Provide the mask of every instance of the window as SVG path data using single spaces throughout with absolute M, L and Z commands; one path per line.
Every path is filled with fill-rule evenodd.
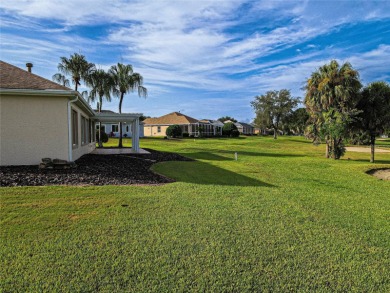
M 157 128 L 157 132 L 160 133 L 161 131 L 161 126 L 158 126 Z
M 119 130 L 119 128 L 117 124 L 116 125 L 112 125 L 111 130 L 113 132 L 118 132 Z
M 73 109 L 71 115 L 72 133 L 72 145 L 73 147 L 77 147 L 78 143 L 78 113 L 74 110 Z
M 90 130 L 89 126 L 90 121 L 86 118 L 83 116 L 81 116 L 81 144 L 84 145 L 88 143 L 90 139 Z
M 129 126 L 127 124 L 126 128 L 126 132 L 129 132 Z
M 94 125 L 93 125 L 94 123 L 90 120 L 89 119 L 88 131 L 89 129 L 88 133 L 89 131 L 89 143 L 91 143 L 92 142 L 94 137 L 93 133 L 93 129 L 95 129 Z

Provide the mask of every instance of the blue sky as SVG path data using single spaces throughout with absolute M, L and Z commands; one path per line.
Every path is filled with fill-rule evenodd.
M 122 112 L 135 112 L 154 117 L 177 111 L 199 119 L 205 118 L 214 119 L 227 115 L 248 123 L 255 117 L 250 105 L 254 97 L 270 90 L 290 89 L 294 96 L 304 97 L 302 88 L 310 74 L 322 65 L 333 59 L 343 62 L 349 62 L 359 71 L 363 84 L 378 80 L 390 81 L 390 1 L 243 1 L 239 0 L 189 1 L 156 1 L 94 0 L 90 1 L 15 0 L 0 2 L 1 32 L 1 59 L 24 69 L 26 61 L 34 63 L 33 72 L 49 79 L 56 73 L 60 56 L 68 57 L 75 52 L 83 54 L 100 68 L 107 69 L 118 62 L 132 64 L 135 71 L 143 75 L 149 95 L 145 100 L 132 93 L 125 97 Z M 103 104 L 103 108 L 117 111 L 118 99 Z

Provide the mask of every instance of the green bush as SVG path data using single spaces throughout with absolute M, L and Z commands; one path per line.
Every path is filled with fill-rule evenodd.
M 101 131 L 101 142 L 103 143 L 107 143 L 109 138 L 108 139 L 108 135 L 103 131 Z M 100 132 L 96 131 L 96 140 L 98 143 L 99 139 L 99 133 Z
M 180 137 L 182 135 L 182 131 L 180 126 L 178 125 L 172 125 L 168 127 L 166 131 L 166 135 L 169 137 L 174 137 L 172 138 Z
M 229 123 L 225 123 L 222 129 L 223 136 L 224 135 L 230 137 L 232 137 L 232 134 L 233 130 L 239 131 L 238 130 L 235 124 L 231 122 L 227 122 Z M 236 135 L 236 134 L 237 133 L 233 134 Z M 238 134 L 239 136 L 239 133 Z
M 234 137 L 239 137 L 240 134 L 238 130 L 237 129 L 233 129 L 231 132 L 231 135 L 229 136 Z
M 182 134 L 183 138 L 188 138 L 189 137 L 189 133 L 185 132 L 183 133 Z

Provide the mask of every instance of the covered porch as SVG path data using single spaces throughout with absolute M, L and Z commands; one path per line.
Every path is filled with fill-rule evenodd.
M 139 119 L 142 113 L 123 113 L 121 114 L 117 113 L 113 113 L 101 112 L 96 114 L 94 118 L 96 124 L 103 123 L 118 123 L 130 125 L 132 134 L 132 148 L 124 148 L 122 153 L 126 152 L 135 153 L 142 153 L 145 151 L 140 149 L 139 140 L 140 132 L 139 125 L 140 121 Z M 92 153 L 98 153 L 103 154 L 101 152 L 113 150 L 111 151 L 117 150 L 118 152 L 123 149 L 104 149 L 98 148 Z

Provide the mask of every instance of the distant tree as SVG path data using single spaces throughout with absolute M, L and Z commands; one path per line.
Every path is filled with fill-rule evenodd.
M 254 109 L 256 113 L 256 117 L 255 122 L 260 122 L 268 128 L 272 128 L 274 131 L 274 139 L 276 139 L 278 130 L 279 130 L 281 121 L 288 115 L 291 114 L 293 108 L 297 106 L 299 99 L 291 97 L 290 91 L 286 89 L 283 89 L 279 91 L 269 91 L 264 95 L 256 96 L 254 101 L 251 102 L 251 104 Z
M 385 132 L 386 128 L 390 128 L 390 85 L 384 82 L 373 82 L 363 89 L 361 97 L 357 105 L 357 109 L 360 110 L 358 124 L 358 129 L 364 132 L 369 136 L 371 148 L 371 153 L 370 162 L 374 163 L 375 149 L 375 144 L 376 136 Z
M 229 137 L 233 137 L 236 133 L 237 131 L 239 136 L 239 133 L 236 125 L 232 122 L 228 122 L 226 123 L 225 123 L 222 129 L 222 134 Z
M 86 79 L 86 83 L 91 89 L 88 96 L 88 101 L 93 102 L 97 101 L 97 109 L 100 114 L 102 109 L 103 99 L 107 100 L 109 103 L 111 100 L 111 96 L 110 94 L 113 88 L 112 80 L 110 75 L 102 69 L 98 69 L 91 73 Z M 98 143 L 99 147 L 102 147 L 102 142 L 100 133 L 99 131 L 99 136 Z M 101 122 L 99 122 L 99 129 L 101 129 Z
M 238 121 L 232 117 L 228 116 L 224 116 L 218 119 L 218 120 L 224 123 L 225 121 L 229 121 L 229 120 L 235 123 Z
M 75 85 L 75 89 L 77 92 L 79 84 L 81 86 L 80 80 L 86 80 L 91 73 L 91 72 L 95 70 L 95 66 L 93 63 L 89 63 L 85 58 L 85 56 L 75 53 L 68 58 L 64 57 L 60 57 L 61 61 L 58 65 L 58 70 L 66 75 L 70 75 L 72 77 L 72 81 Z
M 70 82 L 69 81 L 66 77 L 67 76 L 60 74 L 62 73 L 57 73 L 52 76 L 52 80 L 61 85 L 68 87 L 70 86 Z
M 282 119 L 282 128 L 284 132 L 291 133 L 299 135 L 303 135 L 306 127 L 306 124 L 309 118 L 309 114 L 307 112 L 305 108 L 299 108 L 287 115 Z
M 326 144 L 326 158 L 331 157 L 335 159 L 339 159 L 344 154 L 345 150 L 343 141 L 348 134 L 351 123 L 353 122 L 357 115 L 356 105 L 359 98 L 359 92 L 362 86 L 360 82 L 358 72 L 354 70 L 351 64 L 347 63 L 340 66 L 334 59 L 329 64 L 325 64 L 316 71 L 312 73 L 311 77 L 307 80 L 306 88 L 305 105 L 310 116 L 306 133 L 308 137 L 312 138 L 314 143 L 319 143 L 324 140 Z
M 143 121 L 148 118 L 151 118 L 151 116 L 147 116 L 141 115 L 139 119 L 141 121 Z
M 127 65 L 119 63 L 116 65 L 111 66 L 109 72 L 113 81 L 113 92 L 119 99 L 119 114 L 122 110 L 122 105 L 125 94 L 132 92 L 135 90 L 137 90 L 139 96 L 147 97 L 147 89 L 143 85 L 143 77 L 138 73 L 133 72 L 132 65 Z M 122 124 L 120 121 L 119 126 L 119 140 L 118 147 L 122 147 Z
M 169 137 L 174 137 L 172 138 L 180 137 L 182 134 L 182 130 L 180 126 L 178 125 L 171 125 L 167 128 L 166 133 L 166 135 Z
M 102 109 L 103 99 L 109 102 L 111 101 L 111 93 L 113 89 L 113 83 L 111 77 L 107 72 L 102 69 L 97 69 L 89 75 L 86 81 L 86 85 L 91 88 L 88 96 L 88 100 L 92 103 L 96 101 L 97 103 L 97 109 L 100 113 Z

